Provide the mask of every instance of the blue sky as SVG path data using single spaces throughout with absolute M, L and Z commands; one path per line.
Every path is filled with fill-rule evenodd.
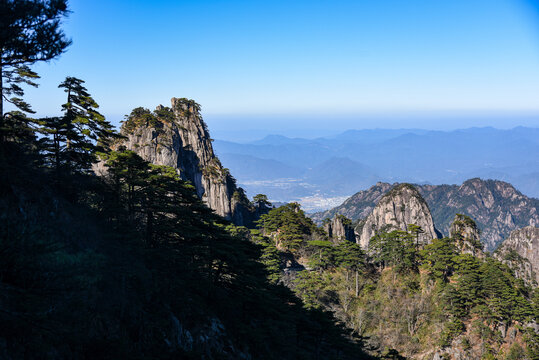
M 241 1 L 207 0 L 187 1 L 159 0 L 70 0 L 71 14 L 63 27 L 74 43 L 64 55 L 50 63 L 36 65 L 35 69 L 42 76 L 40 88 L 27 91 L 28 99 L 40 115 L 51 115 L 59 111 L 64 95 L 56 86 L 66 75 L 83 78 L 106 116 L 116 123 L 135 106 L 155 107 L 159 102 L 168 105 L 170 97 L 190 97 L 200 103 L 211 130 L 220 134 L 233 131 L 235 127 L 272 132 L 309 130 L 323 132 L 351 128 L 377 127 L 463 127 L 468 124 L 507 127 L 517 125 L 539 126 L 539 8 L 536 1 L 512 0 L 463 0 L 441 1 L 424 0 L 300 1 Z

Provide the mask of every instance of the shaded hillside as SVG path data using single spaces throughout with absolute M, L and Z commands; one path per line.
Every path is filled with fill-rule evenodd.
M 539 222 L 539 200 L 524 196 L 510 184 L 502 181 L 490 180 L 482 180 L 477 178 L 468 180 L 461 185 L 415 185 L 429 206 L 436 228 L 441 231 L 444 235 L 448 235 L 451 222 L 458 212 L 469 216 L 476 221 L 481 232 L 481 240 L 485 245 L 487 250 L 492 251 L 515 229 L 530 225 L 535 227 Z M 339 206 L 327 211 L 313 214 L 312 219 L 318 222 L 325 218 L 331 218 L 337 214 L 341 214 L 353 220 L 357 220 L 365 218 L 383 195 L 394 185 L 379 183 L 368 190 L 358 192 Z
M 462 213 L 471 217 L 477 223 L 481 233 L 481 241 L 485 244 L 486 250 L 493 251 L 513 230 L 530 225 L 539 226 L 539 200 L 527 197 L 514 188 L 511 184 L 501 181 L 475 179 L 465 181 L 461 186 L 438 186 L 426 185 L 418 187 L 431 209 L 436 226 L 445 234 L 448 234 L 450 223 L 456 213 Z
M 216 214 L 201 201 L 194 186 L 181 179 L 176 168 L 148 163 L 131 150 L 101 148 L 102 164 L 108 171 L 100 178 L 79 163 L 80 157 L 73 156 L 73 147 L 64 147 L 58 162 L 44 161 L 51 153 L 20 119 L 10 118 L 9 122 L 0 131 L 0 341 L 0 359 L 274 359 L 276 354 L 283 359 L 348 359 L 369 358 L 363 351 L 359 337 L 351 335 L 335 322 L 331 314 L 320 309 L 308 309 L 289 289 L 268 280 L 269 272 L 260 262 L 264 247 L 250 240 L 246 229 L 235 227 Z

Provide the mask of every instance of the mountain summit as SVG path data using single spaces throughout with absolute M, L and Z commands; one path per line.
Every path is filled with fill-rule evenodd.
M 408 225 L 413 224 L 421 227 L 424 232 L 418 235 L 420 244 L 427 244 L 433 239 L 438 237 L 428 205 L 415 187 L 409 184 L 399 184 L 383 196 L 371 213 L 366 219 L 364 223 L 360 223 L 358 230 L 360 234 L 359 242 L 362 248 L 367 248 L 371 238 L 376 232 L 386 228 L 407 231 Z
M 539 200 L 525 196 L 508 183 L 496 180 L 484 180 L 477 178 L 466 180 L 462 185 L 414 185 L 428 205 L 436 228 L 444 235 L 449 235 L 451 226 L 456 214 L 462 214 L 470 217 L 475 221 L 480 232 L 480 240 L 485 246 L 485 250 L 492 251 L 514 230 L 527 226 L 539 226 Z M 361 220 L 367 218 L 383 195 L 399 184 L 378 183 L 370 188 L 359 192 L 349 198 L 341 205 L 327 211 L 312 214 L 313 221 L 320 223 L 324 218 L 332 218 L 337 214 L 341 214 L 354 221 Z
M 115 144 L 115 148 L 124 147 L 135 152 L 145 160 L 153 164 L 170 166 L 176 169 L 183 180 L 190 181 L 195 188 L 198 196 L 212 209 L 218 214 L 239 225 L 243 225 L 249 221 L 253 211 L 242 189 L 237 186 L 228 169 L 224 168 L 213 150 L 212 143 L 208 129 L 200 114 L 200 105 L 194 101 L 184 98 L 171 98 L 171 108 L 160 105 L 153 112 L 140 107 L 133 110 L 121 127 L 121 134 L 126 138 Z

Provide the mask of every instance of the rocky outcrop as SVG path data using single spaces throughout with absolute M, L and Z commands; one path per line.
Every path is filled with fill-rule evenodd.
M 483 245 L 480 240 L 480 232 L 474 220 L 468 216 L 461 214 L 456 214 L 450 228 L 450 236 L 455 242 L 455 244 L 459 252 L 471 254 L 480 258 L 486 257 L 482 250 L 483 249 Z
M 135 152 L 145 160 L 154 164 L 174 167 L 182 178 L 193 184 L 199 197 L 212 209 L 218 214 L 239 225 L 245 225 L 251 221 L 253 210 L 242 189 L 237 187 L 234 179 L 227 169 L 223 167 L 213 150 L 212 143 L 207 127 L 200 114 L 200 107 L 195 101 L 182 98 L 171 98 L 171 108 L 159 105 L 154 112 L 141 108 L 136 108 L 122 125 L 121 132 L 125 139 L 115 144 L 114 149 L 122 147 Z
M 329 238 L 336 242 L 345 240 L 347 241 L 356 242 L 356 237 L 354 229 L 351 221 L 342 215 L 337 215 L 331 220 L 324 223 L 324 229 L 328 235 Z
M 360 191 L 343 202 L 343 204 L 332 209 L 322 212 L 320 212 L 310 215 L 314 222 L 321 224 L 324 219 L 331 219 L 340 214 L 354 221 L 364 219 L 369 215 L 380 200 L 394 185 L 389 184 L 387 183 L 379 182 L 367 190 Z
M 461 185 L 414 185 L 428 204 L 437 229 L 444 235 L 448 236 L 453 219 L 457 213 L 464 214 L 474 219 L 480 231 L 480 239 L 485 246 L 485 250 L 492 251 L 514 230 L 527 226 L 539 226 L 539 200 L 527 197 L 514 188 L 511 184 L 501 181 L 475 178 L 466 181 Z M 342 214 L 354 221 L 365 219 L 371 212 L 377 201 L 397 184 L 379 183 L 369 189 L 357 193 L 348 199 L 341 205 L 330 210 L 312 215 L 313 220 L 320 224 L 324 218 L 331 218 L 336 214 Z
M 437 238 L 437 235 L 429 208 L 427 204 L 421 196 L 415 187 L 409 184 L 400 184 L 384 195 L 362 225 L 358 230 L 360 234 L 359 242 L 362 248 L 367 248 L 371 238 L 379 230 L 407 230 L 409 224 L 414 224 L 423 228 L 423 233 L 419 234 L 418 241 L 421 244 L 428 244 L 432 239 Z
M 509 266 L 514 271 L 515 275 L 530 284 L 539 283 L 539 228 L 530 226 L 513 231 L 510 235 L 501 245 L 494 254 L 496 258 Z
M 475 178 L 466 181 L 461 185 L 444 185 L 436 186 L 428 185 L 420 186 L 419 190 L 431 208 L 436 226 L 447 235 L 453 215 L 457 213 L 465 214 L 473 218 L 481 231 L 481 240 L 484 244 L 486 250 L 493 251 L 514 230 L 527 226 L 539 226 L 539 200 L 527 197 L 514 188 L 511 184 L 501 181 Z

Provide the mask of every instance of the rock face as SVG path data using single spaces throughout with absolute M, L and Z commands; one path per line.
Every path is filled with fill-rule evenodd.
M 481 233 L 480 238 L 486 250 L 492 251 L 514 230 L 527 226 L 539 226 L 539 199 L 529 198 L 517 191 L 511 184 L 502 181 L 474 179 L 466 180 L 462 185 L 415 185 L 427 203 L 431 211 L 437 229 L 445 235 L 449 235 L 451 224 L 456 213 L 464 214 L 474 219 Z M 325 212 L 313 214 L 312 218 L 319 224 L 325 218 L 331 218 L 337 214 L 343 214 L 354 221 L 364 219 L 368 216 L 377 200 L 397 184 L 379 183 L 369 189 L 357 193 L 348 199 L 341 205 Z
M 449 230 L 451 218 L 457 213 L 466 214 L 475 220 L 481 232 L 481 240 L 485 245 L 485 250 L 492 251 L 514 230 L 527 226 L 539 226 L 539 199 L 525 197 L 510 184 L 502 181 L 492 180 L 482 180 L 477 178 L 465 181 L 461 186 L 451 185 L 443 185 L 439 186 L 425 185 L 418 188 L 432 210 L 433 217 L 438 228 L 447 235 Z
M 501 245 L 494 254 L 495 257 L 512 268 L 516 276 L 523 279 L 530 284 L 534 283 L 539 283 L 539 228 L 530 226 L 513 231 L 510 235 Z
M 483 249 L 483 245 L 480 240 L 480 232 L 475 222 L 468 216 L 461 214 L 456 214 L 450 228 L 450 237 L 454 239 L 458 250 L 462 253 L 468 253 L 483 259 L 485 256 L 482 250 Z
M 386 183 L 379 182 L 367 190 L 360 191 L 344 201 L 342 205 L 326 211 L 313 214 L 310 216 L 315 222 L 320 224 L 326 218 L 332 218 L 338 214 L 343 215 L 354 221 L 357 220 L 364 219 L 369 215 L 380 200 L 394 185 Z
M 359 242 L 362 248 L 367 248 L 370 239 L 378 230 L 387 229 L 407 230 L 409 224 L 414 224 L 420 226 L 424 232 L 419 235 L 418 241 L 422 244 L 427 244 L 433 239 L 438 237 L 434 225 L 428 205 L 420 195 L 416 188 L 409 184 L 400 184 L 384 195 L 362 225 L 358 230 L 360 234 Z
M 158 106 L 153 113 L 141 108 L 135 109 L 126 122 L 122 125 L 121 133 L 127 138 L 116 144 L 115 148 L 124 147 L 135 152 L 145 160 L 154 164 L 170 166 L 177 170 L 182 179 L 189 181 L 193 184 L 199 197 L 212 209 L 218 214 L 239 225 L 244 225 L 249 222 L 253 211 L 241 188 L 237 187 L 234 179 L 227 169 L 223 167 L 213 150 L 212 143 L 207 127 L 200 114 L 200 106 L 192 100 L 171 98 L 171 108 Z
M 330 239 L 337 242 L 345 240 L 347 241 L 356 242 L 356 237 L 354 229 L 351 221 L 342 215 L 336 215 L 331 222 L 330 220 L 324 224 L 324 229 L 328 235 Z

